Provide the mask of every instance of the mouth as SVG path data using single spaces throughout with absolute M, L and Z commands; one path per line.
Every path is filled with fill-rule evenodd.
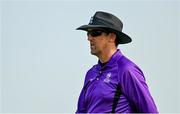
M 95 49 L 95 44 L 90 44 L 91 49 Z

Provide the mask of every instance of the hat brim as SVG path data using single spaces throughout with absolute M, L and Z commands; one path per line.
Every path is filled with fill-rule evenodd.
M 118 44 L 124 44 L 132 42 L 132 39 L 126 34 L 122 32 L 109 27 L 100 25 L 83 25 L 79 27 L 75 30 L 82 30 L 87 31 L 91 29 L 100 28 L 106 28 L 110 30 L 116 34 L 118 39 Z

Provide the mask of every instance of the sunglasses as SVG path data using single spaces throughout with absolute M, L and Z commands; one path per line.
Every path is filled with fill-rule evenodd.
M 101 30 L 95 29 L 96 30 L 92 30 L 87 32 L 87 36 L 98 37 L 96 36 L 101 36 L 103 32 L 104 33 L 109 34 L 109 32 L 105 30 Z

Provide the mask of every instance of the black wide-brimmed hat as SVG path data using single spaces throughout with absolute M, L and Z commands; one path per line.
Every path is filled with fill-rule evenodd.
M 87 31 L 91 29 L 102 28 L 107 29 L 111 32 L 113 32 L 117 35 L 118 43 L 119 44 L 123 44 L 131 42 L 132 40 L 128 35 L 122 32 L 123 26 L 123 24 L 121 20 L 112 14 L 105 12 L 99 11 L 95 13 L 93 17 L 92 16 L 88 25 L 83 25 L 77 28 L 77 30 L 82 30 Z

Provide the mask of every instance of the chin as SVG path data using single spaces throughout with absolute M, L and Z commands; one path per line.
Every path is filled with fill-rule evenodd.
M 97 54 L 91 51 L 92 56 L 93 55 L 95 55 Z
M 94 55 L 96 55 L 96 52 L 91 50 L 91 54 Z
M 99 53 L 96 51 L 91 51 L 91 54 L 97 56 L 98 56 Z

